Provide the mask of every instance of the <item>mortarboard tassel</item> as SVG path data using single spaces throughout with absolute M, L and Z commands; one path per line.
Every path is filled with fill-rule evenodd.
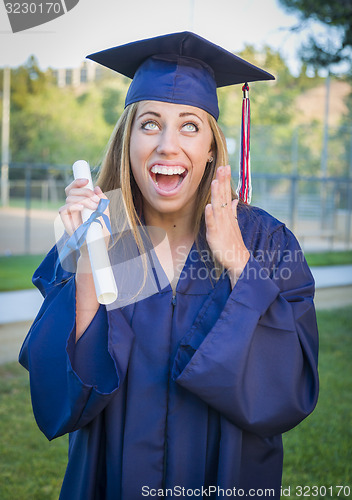
M 245 83 L 242 88 L 243 93 L 242 110 L 241 139 L 241 146 L 239 170 L 239 183 L 236 192 L 240 200 L 247 204 L 250 204 L 252 191 L 250 164 L 250 111 L 249 88 L 248 83 Z

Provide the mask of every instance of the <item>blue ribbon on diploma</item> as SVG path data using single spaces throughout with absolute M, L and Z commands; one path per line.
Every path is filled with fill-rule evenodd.
M 60 263 L 69 256 L 71 252 L 79 250 L 85 241 L 87 236 L 87 233 L 92 223 L 95 222 L 102 226 L 101 222 L 98 219 L 102 217 L 109 232 L 112 237 L 112 232 L 110 222 L 108 216 L 104 212 L 109 204 L 109 199 L 101 198 L 97 208 L 90 216 L 86 221 L 82 223 L 70 237 L 66 242 L 61 251 L 57 260 L 54 273 L 54 277 L 51 283 L 55 280 L 58 267 Z

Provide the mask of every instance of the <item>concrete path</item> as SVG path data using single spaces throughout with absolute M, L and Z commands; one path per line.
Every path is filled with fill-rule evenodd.
M 36 288 L 31 290 L 17 291 L 0 293 L 0 364 L 3 363 L 17 360 L 19 349 L 29 329 L 32 322 L 40 308 L 43 299 L 40 293 Z M 328 309 L 348 306 L 352 304 L 352 265 L 347 266 L 321 267 L 311 268 L 313 274 L 316 282 L 316 292 L 315 303 L 317 309 Z
M 17 322 L 32 321 L 35 317 L 43 301 L 43 298 L 40 292 L 36 288 L 34 289 L 0 293 L 0 324 L 4 324 Z
M 3 324 L 0 324 L 0 364 L 3 364 L 9 362 L 17 361 L 20 349 L 25 337 L 29 330 L 32 323 L 32 321 L 26 321 L 24 322 L 19 322 Z
M 18 208 L 0 208 L 0 228 L 1 234 L 6 236 L 0 239 L 0 255 L 35 254 L 46 254 L 55 243 L 54 222 L 58 216 L 58 213 L 54 211 L 32 210 L 27 213 L 24 209 Z
M 338 266 L 331 266 L 312 267 L 311 270 L 313 274 L 315 280 L 316 288 L 319 289 L 332 287 L 336 287 L 352 285 L 352 265 L 342 265 Z

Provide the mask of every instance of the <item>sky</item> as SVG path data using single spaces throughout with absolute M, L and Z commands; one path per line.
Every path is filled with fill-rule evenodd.
M 40 26 L 13 34 L 6 12 L 4 2 L 0 2 L 0 67 L 7 65 L 14 67 L 24 63 L 30 55 L 35 55 L 41 68 L 65 68 L 78 67 L 87 54 L 132 41 L 177 31 L 190 30 L 233 52 L 240 51 L 248 43 L 260 49 L 267 44 L 280 52 L 294 74 L 298 72 L 300 65 L 296 55 L 301 42 L 307 35 L 307 30 L 299 34 L 290 32 L 289 28 L 299 23 L 297 15 L 289 14 L 280 6 L 278 0 L 80 0 L 77 6 L 62 16 Z

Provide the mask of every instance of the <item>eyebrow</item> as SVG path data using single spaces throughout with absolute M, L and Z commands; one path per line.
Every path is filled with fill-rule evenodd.
M 203 121 L 197 114 L 189 112 L 182 112 L 184 113 L 180 113 L 179 117 L 195 116 L 197 118 L 203 123 Z
M 161 114 L 153 111 L 147 111 L 139 115 L 137 119 L 139 119 L 146 115 L 152 115 L 156 117 L 161 118 Z M 197 118 L 203 123 L 203 121 L 197 114 L 189 112 L 183 112 L 179 114 L 179 117 L 183 117 L 194 116 Z
M 160 114 L 152 111 L 147 111 L 145 112 L 140 115 L 139 115 L 137 119 L 139 119 L 144 116 L 148 114 L 155 116 L 160 118 L 161 116 Z

